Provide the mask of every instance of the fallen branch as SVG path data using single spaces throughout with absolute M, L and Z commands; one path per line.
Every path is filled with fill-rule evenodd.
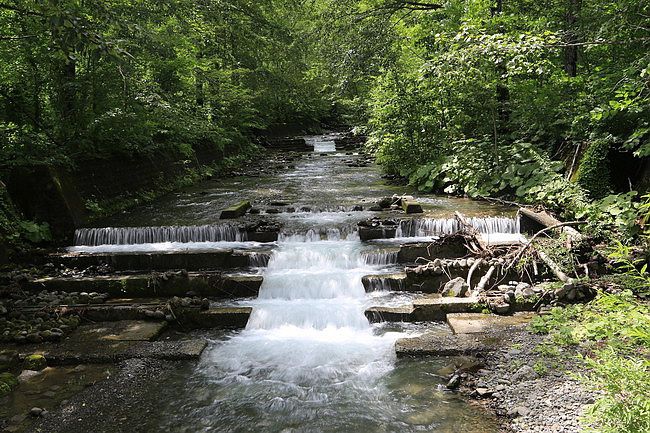
M 484 290 L 486 285 L 491 277 L 496 268 L 496 265 L 492 265 L 481 279 L 478 284 L 476 288 L 476 291 L 480 293 L 480 292 Z
M 496 198 L 479 195 L 478 198 L 489 202 L 498 203 L 504 205 L 517 207 L 522 208 L 526 206 L 517 202 Z
M 541 230 L 534 234 L 517 254 L 507 267 L 506 270 L 511 268 L 520 260 L 523 255 L 532 244 L 534 240 L 542 234 L 554 229 L 566 226 L 578 225 L 587 223 L 585 221 L 570 221 L 556 224 L 545 228 Z
M 530 209 L 520 208 L 519 213 L 529 219 L 534 221 L 539 224 L 548 228 L 568 226 L 563 229 L 571 241 L 579 241 L 583 238 L 582 234 L 570 226 L 571 224 L 564 224 L 546 212 L 545 211 L 539 212 L 535 212 Z
M 468 290 L 468 291 L 471 290 L 471 279 L 473 274 L 475 270 L 483 261 L 483 259 L 479 257 L 472 265 L 469 270 L 467 278 Z
M 545 253 L 541 251 L 537 251 L 538 255 L 542 260 L 552 271 L 561 282 L 568 284 L 573 284 L 575 280 L 565 274 L 557 264 Z

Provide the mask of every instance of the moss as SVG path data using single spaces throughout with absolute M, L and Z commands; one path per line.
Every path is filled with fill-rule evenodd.
M 18 386 L 18 380 L 13 374 L 9 373 L 0 373 L 0 397 L 3 397 L 11 392 L 14 388 Z
M 605 139 L 600 139 L 592 142 L 588 149 L 585 152 L 581 160 L 576 176 L 577 183 L 589 192 L 590 196 L 594 199 L 600 199 L 610 194 L 612 189 L 611 175 L 608 156 L 610 147 L 610 142 Z
M 43 369 L 47 366 L 47 362 L 44 356 L 39 354 L 34 354 L 26 356 L 23 365 L 25 370 L 34 370 L 38 371 Z

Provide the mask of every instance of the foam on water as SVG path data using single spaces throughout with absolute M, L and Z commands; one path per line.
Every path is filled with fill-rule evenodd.
M 293 404 L 310 397 L 312 404 L 348 404 L 350 398 L 358 398 L 357 392 L 363 390 L 370 394 L 375 381 L 393 369 L 395 356 L 393 348 L 394 340 L 403 334 L 396 333 L 375 335 L 364 314 L 367 298 L 361 279 L 363 275 L 377 271 L 377 267 L 367 263 L 361 253 L 363 247 L 360 241 L 327 241 L 289 238 L 279 244 L 273 252 L 264 276 L 258 299 L 252 301 L 253 310 L 246 329 L 210 351 L 204 359 L 201 368 L 204 374 L 210 374 L 224 386 L 236 388 L 233 392 L 246 394 L 249 387 L 263 393 L 268 392 L 271 404 L 276 404 L 288 418 L 294 421 L 305 413 L 305 409 Z M 287 415 L 287 405 L 295 412 Z M 260 388 L 261 382 L 269 385 Z

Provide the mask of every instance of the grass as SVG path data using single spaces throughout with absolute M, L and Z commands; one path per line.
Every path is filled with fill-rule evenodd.
M 585 386 L 599 392 L 599 397 L 589 409 L 583 420 L 586 431 L 605 433 L 650 433 L 650 309 L 648 304 L 636 299 L 630 289 L 615 295 L 601 293 L 589 304 L 568 306 L 564 308 L 554 308 L 548 315 L 536 317 L 529 326 L 533 332 L 547 335 L 547 342 L 536 347 L 536 352 L 545 357 L 553 357 L 559 355 L 561 347 L 573 347 L 579 350 L 585 369 L 580 375 Z M 547 366 L 541 363 L 534 368 L 540 374 Z

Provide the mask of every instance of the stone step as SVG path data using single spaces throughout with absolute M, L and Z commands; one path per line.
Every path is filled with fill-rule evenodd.
M 440 321 L 446 319 L 447 314 L 452 313 L 459 313 L 480 312 L 486 308 L 480 301 L 478 297 L 423 297 L 413 301 L 414 312 L 412 313 L 414 321 Z
M 41 344 L 35 347 L 21 346 L 19 355 L 23 360 L 26 356 L 36 353 L 44 355 L 49 366 L 55 366 L 85 364 L 98 364 L 115 363 L 134 358 L 148 358 L 166 360 L 183 360 L 198 359 L 207 345 L 207 341 L 202 339 L 190 339 L 175 341 L 104 341 L 91 344 L 87 342 L 77 343 L 68 343 L 55 345 Z
M 188 271 L 211 270 L 223 270 L 237 268 L 243 268 L 251 266 L 265 266 L 270 256 L 269 251 L 255 252 L 228 249 L 218 250 L 171 252 L 135 252 L 90 254 L 86 253 L 72 253 L 54 254 L 50 256 L 50 260 L 61 263 L 69 267 L 85 268 L 97 265 L 107 265 L 117 271 L 161 271 L 183 269 Z
M 169 312 L 167 300 L 150 300 L 150 302 L 131 302 L 127 298 L 122 303 L 108 303 L 96 305 L 76 305 L 52 306 L 47 308 L 62 315 L 73 314 L 79 315 L 82 320 L 93 322 L 109 322 L 142 320 L 157 323 L 164 323 Z M 204 310 L 195 305 L 191 305 L 187 307 L 174 307 L 173 314 L 170 325 L 179 325 L 184 329 L 205 329 L 214 328 L 235 329 L 245 327 L 252 310 L 252 307 L 212 307 Z M 37 307 L 19 310 L 27 313 L 36 311 Z
M 206 341 L 201 339 L 193 339 L 169 342 L 165 341 L 155 341 L 167 326 L 167 322 L 155 322 L 139 320 L 122 320 L 118 321 L 89 323 L 81 325 L 70 333 L 67 338 L 59 342 L 48 342 L 36 344 L 22 345 L 17 348 L 21 359 L 33 354 L 43 354 L 48 365 L 52 366 L 93 363 L 108 363 L 117 362 L 132 358 L 150 358 L 170 360 L 193 359 L 198 358 L 206 346 Z
M 446 319 L 449 326 L 455 334 L 470 334 L 483 333 L 498 330 L 505 330 L 512 327 L 526 327 L 535 315 L 535 313 L 519 313 L 509 316 L 504 316 L 491 314 L 475 313 L 452 313 L 447 315 Z
M 369 321 L 373 323 L 382 322 L 405 322 L 444 321 L 450 313 L 462 313 L 479 312 L 485 309 L 485 306 L 481 304 L 478 297 L 425 297 L 427 296 L 415 300 L 410 304 L 394 307 L 384 307 L 378 306 L 369 308 L 364 312 Z
M 405 284 L 406 278 L 406 273 L 393 273 L 391 274 L 383 274 L 367 275 L 362 277 L 362 283 L 366 292 L 370 292 L 379 290 L 386 291 L 411 291 L 412 287 Z
M 196 295 L 218 298 L 235 298 L 257 296 L 258 292 L 263 280 L 262 275 L 247 275 L 225 274 L 218 272 L 191 272 L 184 273 L 145 274 L 96 276 L 88 277 L 50 277 L 33 280 L 26 285 L 28 289 L 36 291 L 44 290 L 66 292 L 93 292 L 106 293 L 112 297 L 148 298 L 157 297 L 186 296 L 188 292 L 192 292 Z
M 404 305 L 406 306 L 392 307 L 373 307 L 369 308 L 365 311 L 365 315 L 371 323 L 390 322 L 408 322 L 413 321 L 413 305 Z
M 200 329 L 213 328 L 219 328 L 238 329 L 245 328 L 252 311 L 252 307 L 216 307 L 205 310 L 196 310 L 192 312 L 184 312 L 181 322 L 184 328 Z
M 411 357 L 432 357 L 455 356 L 471 356 L 482 355 L 500 348 L 499 342 L 493 338 L 488 338 L 482 334 L 443 335 L 439 332 L 428 332 L 416 337 L 404 338 L 398 339 L 395 344 L 395 351 L 398 358 Z

